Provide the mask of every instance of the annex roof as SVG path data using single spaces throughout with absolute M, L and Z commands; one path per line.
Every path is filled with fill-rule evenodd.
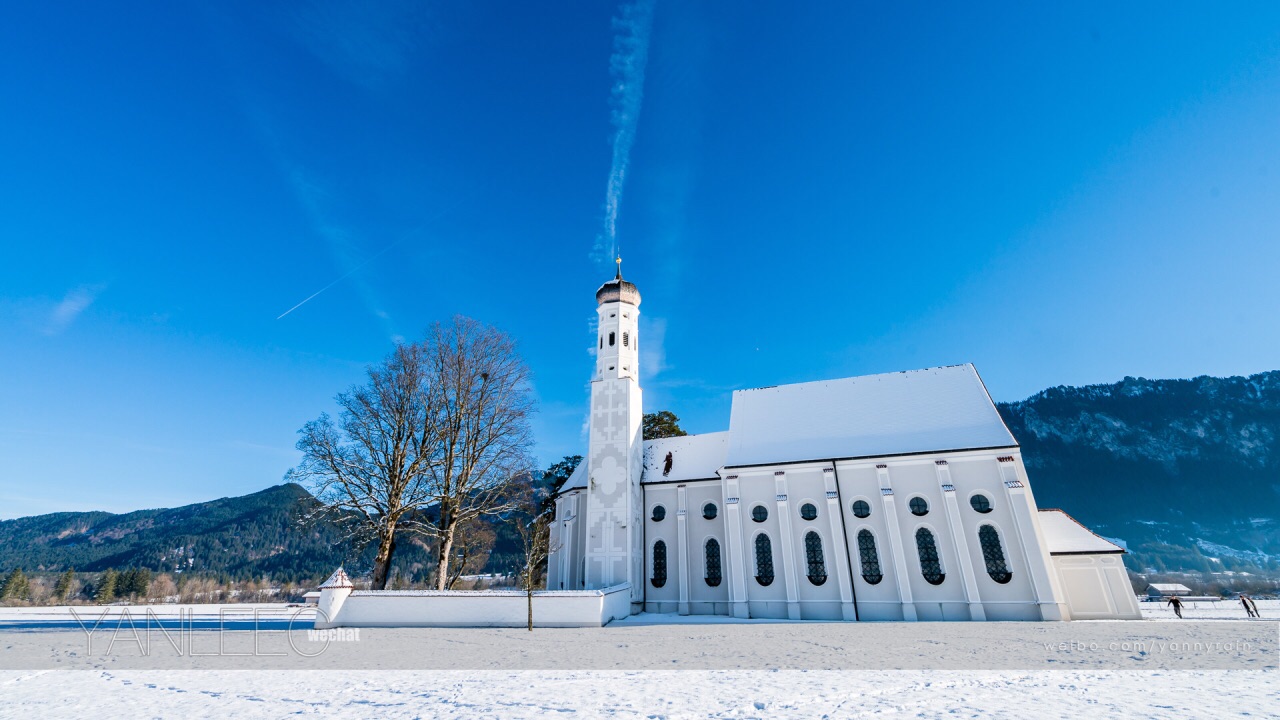
M 650 440 L 644 442 L 644 466 L 641 479 L 642 483 L 667 482 L 719 478 L 717 472 L 724 464 L 729 442 L 729 432 L 718 432 Z M 666 458 L 669 453 L 672 459 L 670 470 L 666 473 Z
M 855 457 L 870 457 L 1018 445 L 1001 419 L 972 363 L 952 366 L 735 391 L 733 395 L 728 452 L 725 465 L 732 467 Z
M 563 492 L 574 489 L 582 489 L 587 487 L 586 461 L 582 460 L 574 470 L 559 491 Z
M 1039 520 L 1050 555 L 1077 554 L 1114 554 L 1125 552 L 1119 546 L 1095 534 L 1060 509 L 1040 509 Z

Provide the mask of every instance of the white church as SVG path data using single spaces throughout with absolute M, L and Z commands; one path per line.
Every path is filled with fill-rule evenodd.
M 974 366 L 964 365 L 734 391 L 728 431 L 654 440 L 642 439 L 643 400 L 639 379 L 639 290 L 619 274 L 596 291 L 599 337 L 591 395 L 588 449 L 582 462 L 556 498 L 547 586 L 549 591 L 599 591 L 629 586 L 630 611 L 768 618 L 864 621 L 1137 619 L 1141 615 L 1117 545 L 1090 532 L 1062 511 L 1038 509 L 1017 442 L 1001 419 Z

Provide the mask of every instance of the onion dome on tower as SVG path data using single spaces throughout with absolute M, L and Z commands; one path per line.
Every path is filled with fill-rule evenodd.
M 621 273 L 621 259 L 617 258 L 618 269 L 615 278 L 603 284 L 596 293 L 596 298 L 599 305 L 612 302 L 622 302 L 638 307 L 642 298 L 636 285 L 623 279 Z

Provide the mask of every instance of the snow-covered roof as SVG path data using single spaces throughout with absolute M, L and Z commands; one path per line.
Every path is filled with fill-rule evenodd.
M 972 364 L 952 366 L 736 391 L 733 395 L 727 465 L 736 466 L 1012 446 L 1017 444 L 1002 420 Z
M 586 461 L 582 460 L 577 466 L 561 488 L 559 492 L 563 492 L 574 489 L 582 489 L 587 487 Z
M 729 442 L 729 431 L 649 440 L 644 442 L 644 467 L 641 479 L 643 483 L 678 481 L 719 478 L 717 472 L 724 464 Z M 670 470 L 666 473 L 666 458 L 669 453 L 672 459 Z
M 1152 590 L 1163 593 L 1190 593 L 1191 589 L 1183 584 L 1175 584 L 1151 583 L 1148 588 L 1149 591 Z
M 1039 521 L 1044 534 L 1050 555 L 1067 554 L 1111 554 L 1125 552 L 1119 546 L 1095 534 L 1060 509 L 1040 509 L 1039 514 Z
M 343 568 L 339 567 L 320 587 L 320 589 L 347 588 L 354 588 L 353 584 Z

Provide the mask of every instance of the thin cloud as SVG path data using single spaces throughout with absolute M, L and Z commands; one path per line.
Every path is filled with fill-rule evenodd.
M 406 0 L 377 3 L 360 2 L 356 0 L 316 0 L 299 6 L 293 13 L 292 21 L 295 34 L 312 53 L 337 73 L 351 81 L 370 89 L 378 89 L 394 79 L 404 76 L 415 51 L 424 40 L 431 38 L 433 27 L 428 3 Z
M 46 324 L 44 331 L 46 335 L 58 335 L 64 331 L 85 311 L 92 305 L 103 288 L 99 286 L 82 286 L 69 291 L 66 295 L 52 310 Z
M 597 261 L 606 263 L 618 254 L 616 224 L 643 98 L 644 79 L 653 21 L 654 0 L 636 0 L 620 7 L 618 16 L 614 17 L 612 24 L 616 32 L 610 62 L 610 73 L 613 83 L 610 100 L 611 120 L 614 130 L 612 160 L 606 195 L 604 225 L 594 247 L 593 256 Z

